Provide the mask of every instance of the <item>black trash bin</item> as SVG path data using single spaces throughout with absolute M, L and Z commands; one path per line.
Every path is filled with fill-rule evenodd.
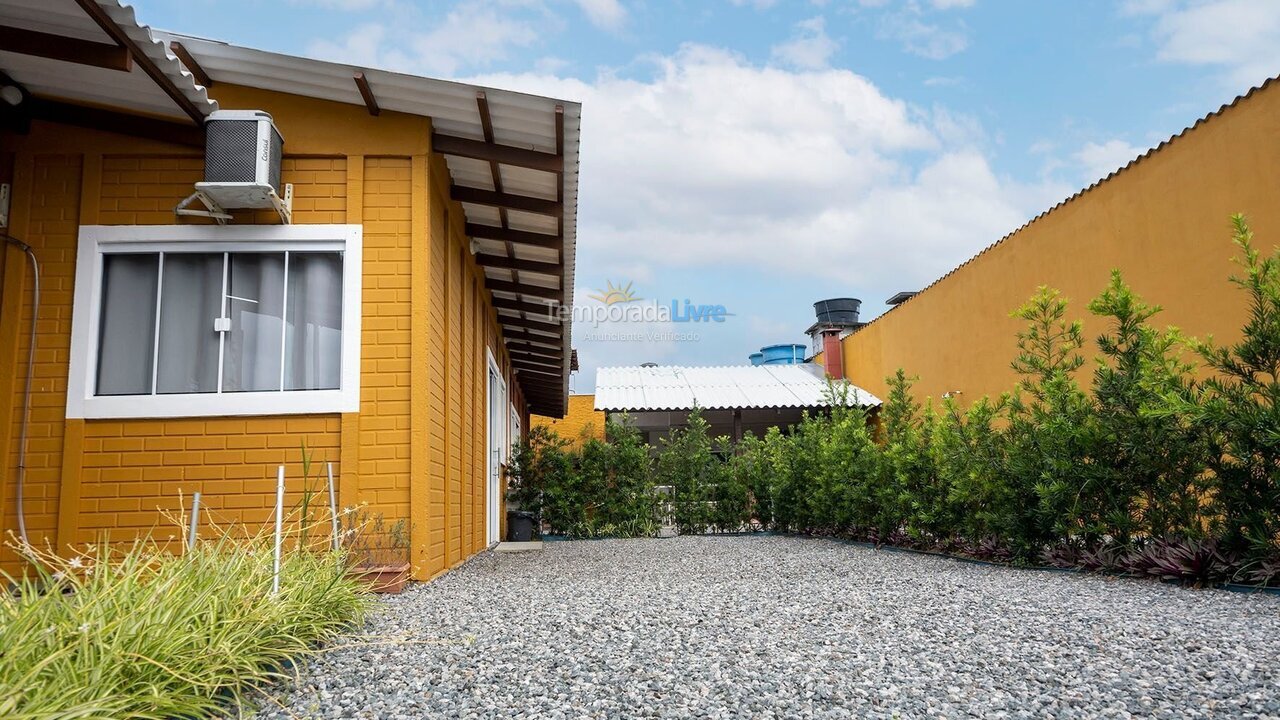
M 534 513 L 527 511 L 508 511 L 507 516 L 507 539 L 511 542 L 532 542 L 534 523 Z

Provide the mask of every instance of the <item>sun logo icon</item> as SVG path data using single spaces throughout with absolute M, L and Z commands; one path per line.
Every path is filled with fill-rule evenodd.
M 633 294 L 633 283 L 629 282 L 624 286 L 620 285 L 616 286 L 608 279 L 606 290 L 597 290 L 597 294 L 588 296 L 591 298 L 599 301 L 606 305 L 611 305 L 617 303 L 633 302 L 641 299 Z

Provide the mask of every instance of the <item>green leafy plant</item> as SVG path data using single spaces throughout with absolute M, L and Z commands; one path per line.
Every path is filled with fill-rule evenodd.
M 1157 537 L 1198 535 L 1203 531 L 1198 518 L 1202 497 L 1207 493 L 1204 476 L 1209 449 L 1203 429 L 1183 414 L 1165 412 L 1168 397 L 1193 398 L 1192 365 L 1179 359 L 1180 340 L 1177 331 L 1158 331 L 1148 322 L 1161 308 L 1144 304 L 1125 283 L 1117 270 L 1106 290 L 1089 304 L 1090 312 L 1109 321 L 1110 329 L 1096 339 L 1099 352 L 1091 389 L 1095 403 L 1087 441 L 1092 461 L 1085 485 L 1077 495 L 1071 510 L 1088 542 L 1097 542 L 1105 536 L 1123 544 L 1138 533 Z
M 1056 290 L 1043 287 L 1012 315 L 1026 322 L 1026 328 L 1017 334 L 1018 353 L 1010 366 L 1021 376 L 1017 390 L 1005 398 L 1009 501 L 1000 531 L 1020 558 L 1033 558 L 1053 537 L 1080 533 L 1079 519 L 1072 514 L 1074 501 L 1089 479 L 1087 439 L 1092 418 L 1089 398 L 1078 386 L 1073 374 L 1085 363 L 1080 351 L 1084 343 L 1082 322 L 1066 320 L 1067 303 Z
M 1222 539 L 1227 548 L 1262 556 L 1280 553 L 1280 249 L 1265 257 L 1253 244 L 1253 234 L 1242 214 L 1232 217 L 1233 239 L 1240 253 L 1236 260 L 1242 272 L 1231 279 L 1247 296 L 1249 313 L 1239 342 L 1221 346 L 1211 339 L 1192 342 L 1195 350 L 1214 373 L 1201 384 L 1202 391 L 1189 402 L 1183 396 L 1171 396 L 1180 411 L 1204 426 L 1209 433 L 1211 448 L 1207 462 L 1216 480 L 1212 497 L 1215 523 L 1220 526 Z
M 232 704 L 250 700 L 256 688 L 287 676 L 286 663 L 295 662 L 359 621 L 369 604 L 361 586 L 348 576 L 345 553 L 294 549 L 283 554 L 279 594 L 272 594 L 273 556 L 270 533 L 245 539 L 222 533 L 217 540 L 204 540 L 182 555 L 171 554 L 166 543 L 145 537 L 123 547 L 105 542 L 84 546 L 82 553 L 66 558 L 28 546 L 17 548 L 31 562 L 30 573 L 9 579 L 15 591 L 0 596 L 0 716 L 13 719 L 76 718 L 189 718 L 222 716 Z

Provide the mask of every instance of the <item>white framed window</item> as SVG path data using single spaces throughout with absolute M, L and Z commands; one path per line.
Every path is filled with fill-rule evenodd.
M 72 418 L 143 418 L 355 412 L 359 407 L 362 229 L 360 225 L 185 226 L 81 226 L 75 284 L 66 417 Z

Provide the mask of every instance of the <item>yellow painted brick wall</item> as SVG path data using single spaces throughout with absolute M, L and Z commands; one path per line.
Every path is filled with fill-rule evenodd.
M 160 513 L 178 511 L 180 494 L 189 502 L 192 492 L 202 492 L 202 506 L 216 523 L 261 528 L 270 520 L 274 508 L 277 466 L 286 465 L 286 492 L 291 499 L 302 493 L 301 444 L 304 440 L 317 465 L 312 470 L 313 488 L 326 461 L 338 462 L 338 417 L 293 416 L 285 418 L 266 417 L 109 422 L 86 422 L 77 542 L 88 542 L 108 532 L 114 538 L 127 538 L 156 528 L 159 538 L 176 532 Z
M 33 543 L 55 542 L 61 477 L 67 366 L 69 358 L 72 288 L 81 186 L 81 159 L 62 155 L 38 155 L 21 162 L 26 166 L 18 170 L 30 184 L 29 193 L 14 197 L 11 232 L 33 246 L 41 264 L 41 308 L 37 331 L 37 357 L 31 406 L 24 507 L 27 527 Z M 17 340 L 7 360 L 12 363 L 0 377 L 5 392 L 12 436 L 7 446 L 6 477 L 15 477 L 18 460 L 18 429 L 22 420 L 22 401 L 29 348 L 28 337 L 32 308 L 29 301 L 31 283 L 26 256 L 10 248 L 7 272 L 15 285 L 6 289 L 21 292 L 21 310 L 7 320 L 16 322 Z M 4 482 L 4 529 L 17 531 L 16 482 Z M 0 551 L 0 562 L 8 568 L 16 559 L 7 547 Z
M 410 497 L 410 296 L 410 158 L 366 158 L 364 174 L 364 317 L 372 322 L 363 325 L 360 430 L 359 502 L 368 502 L 372 511 L 382 513 L 389 519 L 408 518 Z
M 594 394 L 588 395 L 571 395 L 568 400 L 568 408 L 564 418 L 554 418 L 537 415 L 530 415 L 530 427 L 546 427 L 572 442 L 575 446 L 588 438 L 604 439 L 605 432 L 605 413 L 594 409 Z
M 364 228 L 361 408 L 349 415 L 102 421 L 65 420 L 65 394 L 77 229 L 80 224 L 174 224 L 173 207 L 203 174 L 200 152 L 147 140 L 37 123 L 30 136 L 0 137 L 0 153 L 14 153 L 16 171 L 13 230 L 35 246 L 43 265 L 44 298 L 27 493 L 27 518 L 39 541 L 83 542 L 108 531 L 117 541 L 163 525 L 162 513 L 196 490 L 218 522 L 256 524 L 270 516 L 276 465 L 287 464 L 290 497 L 300 488 L 300 447 L 305 440 L 317 461 L 334 461 L 345 505 L 366 502 L 390 521 L 421 517 L 423 544 L 414 576 L 428 578 L 462 561 L 485 544 L 486 422 L 486 345 L 495 351 L 503 369 L 510 366 L 492 331 L 493 310 L 464 236 L 462 207 L 448 198 L 448 173 L 440 156 L 426 156 L 430 127 L 391 112 L 378 119 L 332 104 L 227 88 L 274 113 L 288 138 L 284 160 L 283 181 L 294 184 L 295 223 L 360 222 Z M 21 388 L 14 375 L 25 366 L 25 334 L 19 327 L 30 308 L 22 296 L 25 262 L 11 250 L 4 255 L 3 314 L 0 318 L 0 458 L 0 513 L 7 531 L 15 528 L 13 479 Z M 413 387 L 413 278 L 427 282 L 424 385 Z M 412 440 L 413 401 L 426 398 L 424 439 L 416 448 Z M 425 267 L 412 267 L 414 234 L 427 246 Z M 406 154 L 361 153 L 360 147 L 394 148 L 398 131 Z M 274 223 L 267 213 L 237 213 L 236 223 Z M 323 129 L 332 110 L 347 131 L 335 134 Z M 422 453 L 422 475 L 412 475 L 414 453 Z M 355 472 L 341 466 L 343 452 L 349 452 Z M 11 570 L 13 557 L 0 557 Z

